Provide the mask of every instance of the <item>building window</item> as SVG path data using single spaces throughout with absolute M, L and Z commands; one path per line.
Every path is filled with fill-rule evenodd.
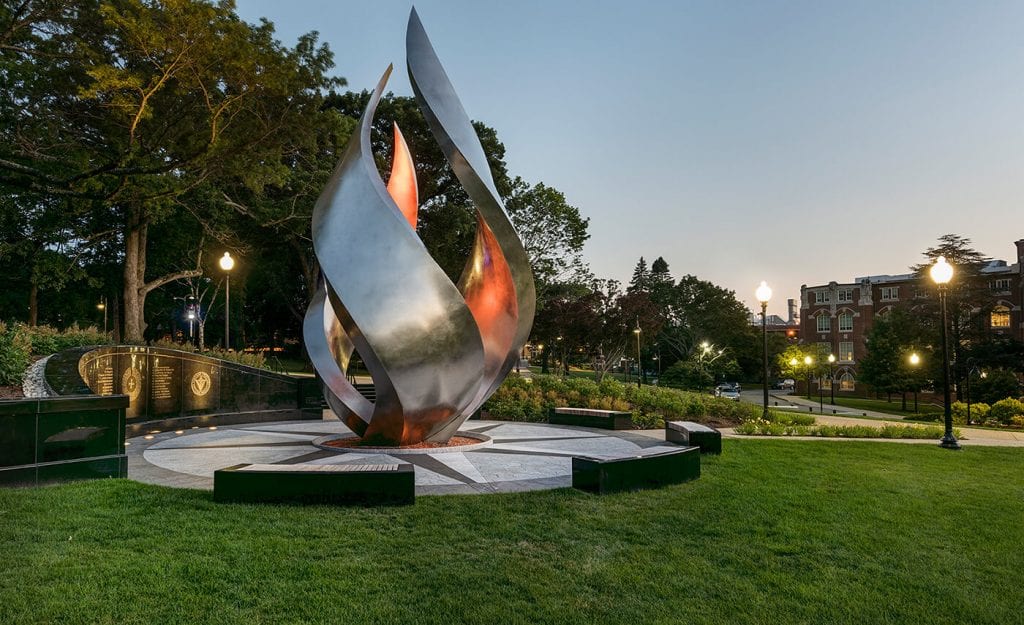
M 992 291 L 1001 293 L 1004 292 L 1009 292 L 1011 287 L 1011 280 L 1007 278 L 1005 279 L 998 279 L 991 282 L 990 285 Z
M 831 329 L 831 317 L 825 314 L 817 316 L 817 332 L 829 332 Z
M 839 303 L 853 303 L 853 288 L 842 288 L 838 290 L 837 301 Z
M 815 303 L 819 304 L 830 303 L 830 293 L 826 290 L 815 291 Z
M 899 287 L 881 287 L 881 301 L 891 301 L 898 300 L 899 296 Z
M 838 316 L 839 324 L 839 332 L 852 332 L 853 328 L 853 315 L 848 312 L 843 312 Z
M 853 342 L 839 342 L 839 353 L 838 357 L 840 362 L 854 362 L 854 355 Z
M 990 316 L 990 324 L 992 328 L 1010 328 L 1010 312 L 1008 308 L 1004 306 L 996 306 L 993 310 Z
M 844 391 L 853 391 L 855 388 L 855 384 L 854 377 L 848 372 L 844 372 L 839 378 L 839 390 Z

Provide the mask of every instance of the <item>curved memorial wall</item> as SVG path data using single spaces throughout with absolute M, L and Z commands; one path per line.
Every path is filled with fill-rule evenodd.
M 127 395 L 129 400 L 126 416 L 129 437 L 149 428 L 161 429 L 197 425 L 295 419 L 322 419 L 319 385 L 314 378 L 297 378 L 184 351 L 150 347 L 125 345 L 77 348 L 54 354 L 46 364 L 45 375 L 47 384 L 57 395 Z

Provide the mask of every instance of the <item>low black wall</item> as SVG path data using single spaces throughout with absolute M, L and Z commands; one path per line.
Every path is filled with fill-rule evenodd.
M 0 402 L 0 485 L 34 485 L 49 482 L 106 477 L 125 477 L 127 473 L 127 457 L 124 452 L 126 410 L 129 404 L 128 396 L 116 395 L 107 397 L 87 396 L 13 400 Z
M 157 422 L 156 427 L 164 428 L 189 423 L 205 423 L 218 415 L 245 415 L 251 420 L 321 418 L 319 384 L 315 379 L 296 378 L 184 351 L 140 346 L 107 346 L 70 349 L 53 355 L 46 364 L 45 375 L 47 383 L 59 395 L 126 395 L 129 399 L 126 417 L 130 434 L 137 433 L 141 423 Z

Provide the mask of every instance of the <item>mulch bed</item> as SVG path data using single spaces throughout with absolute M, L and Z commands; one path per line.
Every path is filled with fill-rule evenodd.
M 20 386 L 0 386 L 0 399 L 17 399 L 24 398 L 24 395 L 22 391 L 22 387 Z
M 394 449 L 435 449 L 448 448 L 481 444 L 480 440 L 468 437 L 454 436 L 446 443 L 439 443 L 423 442 L 412 445 L 396 447 Z M 340 448 L 356 448 L 363 447 L 382 448 L 382 446 L 376 445 L 364 445 L 362 439 L 351 437 L 350 438 L 338 439 L 333 440 L 323 443 L 324 446 Z

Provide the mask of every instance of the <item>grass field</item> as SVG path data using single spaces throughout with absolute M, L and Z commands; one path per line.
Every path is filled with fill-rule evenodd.
M 0 490 L 0 623 L 630 623 L 817 623 L 1002 624 L 1022 622 L 1024 555 L 1024 449 L 990 448 L 949 452 L 933 446 L 876 443 L 727 440 L 723 456 L 702 458 L 702 479 L 659 490 L 600 497 L 569 490 L 485 496 L 422 497 L 409 508 L 361 509 L 214 504 L 209 494 L 113 480 L 25 490 Z

